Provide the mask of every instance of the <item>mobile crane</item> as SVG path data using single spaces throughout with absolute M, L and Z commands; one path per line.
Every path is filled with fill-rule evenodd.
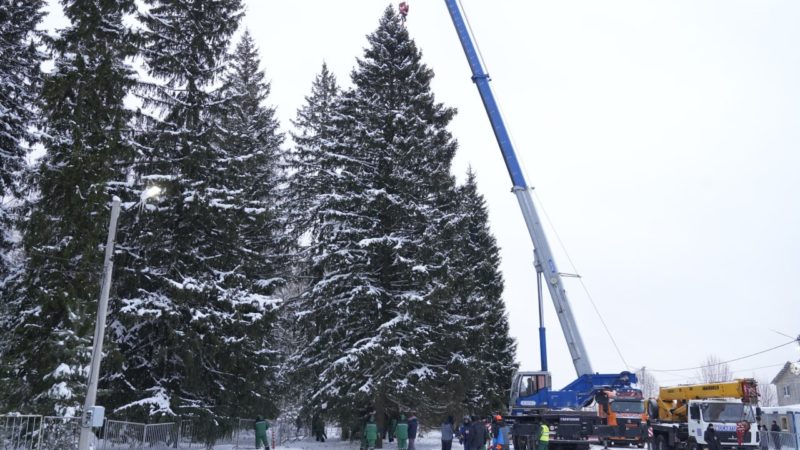
M 707 445 L 704 438 L 704 433 L 709 424 L 713 425 L 723 447 L 744 447 L 753 448 L 758 447 L 757 421 L 760 413 L 756 380 L 750 379 L 738 379 L 730 382 L 706 383 L 660 388 L 658 398 L 649 400 L 647 407 L 653 431 L 655 450 L 683 449 L 698 450 Z M 746 430 L 741 437 L 741 445 L 737 434 L 737 426 Z
M 595 426 L 600 423 L 596 412 L 576 411 L 591 404 L 598 393 L 604 390 L 626 389 L 637 380 L 634 374 L 627 372 L 612 374 L 598 374 L 593 371 L 568 301 L 561 274 L 558 269 L 533 201 L 530 189 L 523 174 L 512 143 L 490 85 L 490 78 L 485 70 L 457 0 L 445 0 L 446 4 L 472 73 L 472 78 L 478 90 L 513 184 L 512 191 L 517 198 L 534 248 L 534 263 L 537 275 L 541 371 L 532 372 L 517 372 L 512 382 L 509 410 L 515 449 L 524 450 L 531 447 L 541 420 L 546 420 L 555 434 L 550 441 L 551 446 L 576 446 L 588 447 L 590 435 L 596 434 Z M 578 378 L 560 390 L 553 390 L 548 369 L 543 311 L 542 288 L 543 280 L 547 286 L 561 325 Z M 562 409 L 571 408 L 571 412 Z

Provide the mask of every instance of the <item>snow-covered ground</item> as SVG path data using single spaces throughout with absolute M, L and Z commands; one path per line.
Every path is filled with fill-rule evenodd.
M 278 446 L 275 450 L 359 450 L 359 441 L 342 441 L 338 437 L 334 437 L 323 443 L 317 442 L 312 438 L 302 439 L 290 441 Z M 441 441 L 439 431 L 431 431 L 418 438 L 416 442 L 416 446 L 417 450 L 441 450 Z M 383 450 L 397 450 L 397 441 L 390 443 L 384 442 Z M 214 450 L 234 450 L 234 446 L 216 446 Z M 452 450 L 463 450 L 463 447 L 456 442 L 452 445 Z M 602 450 L 603 446 L 597 446 L 593 445 L 590 450 Z

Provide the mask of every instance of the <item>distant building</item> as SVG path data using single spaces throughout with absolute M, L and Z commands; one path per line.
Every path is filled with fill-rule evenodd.
M 787 362 L 775 377 L 771 383 L 776 386 L 778 401 L 778 406 L 795 405 L 800 404 L 800 363 L 791 362 Z

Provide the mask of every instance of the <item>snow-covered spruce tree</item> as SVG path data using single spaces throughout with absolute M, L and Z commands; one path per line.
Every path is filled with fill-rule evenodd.
M 305 309 L 310 287 L 308 279 L 313 257 L 323 250 L 320 245 L 319 235 L 326 212 L 320 209 L 325 205 L 325 196 L 335 192 L 335 185 L 338 179 L 337 169 L 341 166 L 336 156 L 335 139 L 341 132 L 338 125 L 337 106 L 339 88 L 335 77 L 324 62 L 321 70 L 312 83 L 310 95 L 305 97 L 306 103 L 298 109 L 296 117 L 292 122 L 294 128 L 291 134 L 294 144 L 289 153 L 288 164 L 291 170 L 287 192 L 288 228 L 293 238 L 293 264 L 296 280 L 292 283 L 293 295 L 288 295 L 283 304 L 281 315 L 284 333 L 281 340 L 290 343 L 282 374 L 288 396 L 287 405 L 291 402 L 290 398 L 294 395 L 294 402 L 302 408 L 311 394 L 313 382 L 318 379 L 319 373 L 315 367 L 297 363 L 307 345 L 309 337 L 307 331 L 297 326 L 297 319 Z M 305 410 L 304 415 L 308 418 L 314 415 Z
M 315 233 L 315 226 L 320 215 L 317 202 L 321 194 L 328 192 L 328 179 L 336 174 L 328 172 L 336 167 L 329 167 L 329 147 L 337 131 L 334 127 L 335 102 L 339 94 L 339 88 L 334 74 L 329 71 L 327 64 L 323 63 L 321 70 L 312 83 L 311 94 L 305 97 L 306 103 L 297 112 L 297 116 L 292 122 L 295 130 L 291 134 L 294 145 L 291 151 L 289 163 L 293 171 L 289 181 L 288 197 L 291 205 L 291 227 L 296 238 L 301 241 L 306 240 Z
M 511 379 L 516 368 L 515 356 L 516 344 L 509 335 L 509 327 L 502 295 L 503 281 L 499 266 L 500 262 L 499 248 L 488 226 L 488 213 L 484 199 L 477 189 L 475 173 L 470 168 L 465 184 L 459 188 L 458 214 L 454 215 L 451 256 L 449 267 L 449 283 L 452 290 L 451 317 L 461 322 L 457 328 L 463 334 L 453 342 L 453 350 L 462 356 L 466 364 L 461 366 L 466 380 L 463 397 L 453 399 L 461 402 L 464 412 L 478 413 L 504 410 L 508 401 Z
M 455 195 L 454 183 L 449 171 L 456 144 L 446 128 L 455 111 L 436 102 L 429 86 L 434 73 L 421 62 L 421 55 L 393 8 L 388 7 L 380 20 L 379 28 L 368 37 L 369 45 L 352 74 L 354 89 L 343 94 L 333 120 L 337 131 L 330 144 L 331 175 L 329 190 L 314 200 L 321 215 L 316 244 L 319 250 L 309 260 L 314 281 L 299 318 L 300 325 L 308 333 L 309 345 L 297 358 L 297 367 L 307 367 L 319 374 L 310 405 L 344 420 L 367 407 L 375 407 L 379 422 L 383 419 L 382 410 L 415 409 L 424 415 L 444 412 L 431 388 L 452 375 L 445 371 L 451 355 L 445 344 L 447 331 L 440 327 L 447 308 L 439 277 L 447 258 L 436 234 L 447 213 L 440 207 Z
M 13 206 L 20 193 L 25 157 L 28 147 L 34 140 L 30 130 L 35 126 L 35 103 L 41 89 L 39 65 L 44 56 L 36 49 L 37 37 L 36 27 L 43 16 L 43 0 L 27 1 L 1 0 L 0 5 L 0 131 L 0 204 L 0 291 L 4 290 L 5 282 L 11 271 L 15 269 L 8 253 L 14 245 L 12 235 L 18 211 Z
M 25 184 L 23 174 L 25 166 L 25 155 L 31 142 L 35 140 L 29 131 L 36 125 L 35 104 L 41 89 L 39 67 L 43 55 L 35 47 L 37 39 L 36 27 L 43 15 L 43 0 L 1 0 L 0 5 L 0 131 L 0 211 L 0 384 L 7 386 L 11 375 L 8 370 L 4 349 L 11 335 L 9 328 L 13 317 L 12 301 L 14 297 L 12 286 L 21 274 L 23 266 L 19 253 L 20 242 L 17 236 L 20 214 L 19 201 Z M 3 407 L 4 394 L 0 394 L 0 410 L 8 411 L 10 407 Z
M 133 417 L 182 414 L 215 417 L 250 414 L 255 403 L 261 413 L 269 413 L 270 373 L 274 356 L 267 340 L 274 315 L 272 290 L 281 284 L 274 274 L 274 191 L 278 173 L 274 159 L 281 141 L 272 109 L 261 105 L 268 92 L 250 39 L 244 41 L 233 56 L 231 72 L 225 73 L 226 49 L 243 13 L 241 0 L 147 0 L 148 11 L 139 17 L 143 25 L 143 56 L 149 74 L 157 80 L 141 92 L 145 109 L 153 111 L 141 138 L 143 156 L 136 166 L 139 188 L 158 183 L 165 190 L 160 199 L 134 218 L 121 224 L 121 247 L 124 251 L 116 277 L 120 321 L 114 324 L 114 337 L 126 357 L 113 378 L 115 389 L 115 414 Z
M 233 244 L 224 250 L 230 272 L 224 286 L 230 292 L 223 294 L 240 301 L 250 299 L 272 303 L 277 300 L 274 292 L 285 283 L 286 260 L 285 253 L 288 243 L 285 233 L 285 216 L 282 187 L 285 177 L 280 147 L 284 139 L 280 131 L 274 108 L 264 106 L 271 88 L 260 68 L 260 59 L 251 35 L 245 32 L 230 59 L 229 70 L 225 75 L 222 96 L 225 100 L 224 106 L 222 142 L 219 147 L 227 153 L 215 166 L 219 192 L 225 192 L 223 213 L 226 218 L 218 232 L 226 232 L 219 241 Z M 225 380 L 229 404 L 219 414 L 253 417 L 260 414 L 276 415 L 279 394 L 278 373 L 283 351 L 274 342 L 276 314 L 271 309 L 262 316 L 253 316 L 246 320 L 227 321 L 221 331 L 224 338 L 234 337 L 239 341 L 226 349 L 231 354 L 225 354 L 217 364 L 238 376 Z
M 26 272 L 15 290 L 15 327 L 9 352 L 14 368 L 14 384 L 7 390 L 11 406 L 17 409 L 44 414 L 72 415 L 82 404 L 91 349 L 109 215 L 111 195 L 127 196 L 124 184 L 133 152 L 128 125 L 131 114 L 123 105 L 123 100 L 134 83 L 133 72 L 123 61 L 135 53 L 129 30 L 123 23 L 124 16 L 135 9 L 134 1 L 99 2 L 91 0 L 68 0 L 62 2 L 65 14 L 71 23 L 51 44 L 56 56 L 54 70 L 44 81 L 41 106 L 43 114 L 43 142 L 46 152 L 32 177 L 39 197 L 30 207 L 30 216 L 24 228 L 24 246 L 27 257 Z

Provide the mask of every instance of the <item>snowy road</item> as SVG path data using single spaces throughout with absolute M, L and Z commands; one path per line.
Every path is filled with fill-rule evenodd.
M 359 450 L 359 442 L 343 442 L 337 438 L 333 438 L 323 443 L 308 439 L 285 443 L 284 445 L 278 447 L 276 450 Z M 441 450 L 441 445 L 440 434 L 437 432 L 428 432 L 421 438 L 417 438 L 416 445 L 417 450 Z M 384 450 L 397 450 L 396 442 L 391 443 L 384 443 Z M 453 450 L 464 450 L 456 441 L 453 446 Z M 603 446 L 596 446 L 592 445 L 590 450 L 602 450 Z M 217 447 L 221 450 L 233 450 L 233 447 Z

